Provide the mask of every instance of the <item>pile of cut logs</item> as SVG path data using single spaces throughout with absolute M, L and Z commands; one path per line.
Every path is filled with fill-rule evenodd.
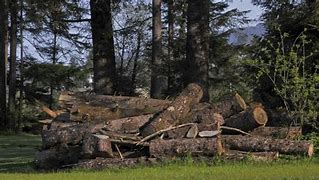
M 69 167 L 100 168 L 114 166 L 130 166 L 140 162 L 147 163 L 154 163 L 158 159 L 190 156 L 199 157 L 207 157 L 220 156 L 231 159 L 239 159 L 249 156 L 258 160 L 270 160 L 278 158 L 278 154 L 290 154 L 312 156 L 314 148 L 312 142 L 292 140 L 301 134 L 301 129 L 297 127 L 265 127 L 268 120 L 267 113 L 261 105 L 248 106 L 238 94 L 231 96 L 216 104 L 200 103 L 203 93 L 201 88 L 196 84 L 189 84 L 173 101 L 134 97 L 97 95 L 85 93 L 62 92 L 59 99 L 60 111 L 53 111 L 45 107 L 42 109 L 54 119 L 40 122 L 44 124 L 42 135 L 43 146 L 41 151 L 36 154 L 36 166 L 41 169 L 55 169 Z

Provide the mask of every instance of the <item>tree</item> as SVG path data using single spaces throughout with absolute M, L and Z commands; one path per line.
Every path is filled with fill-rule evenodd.
M 113 31 L 112 24 L 111 1 L 109 0 L 102 1 L 98 0 L 90 0 L 91 12 L 91 17 L 92 21 L 91 21 L 93 44 L 93 60 L 94 82 L 94 91 L 98 94 L 113 94 L 115 89 L 116 77 L 115 57 L 114 52 L 114 48 Z
M 0 0 L 0 115 L 1 113 L 0 119 L 2 128 L 7 126 L 6 111 L 6 66 L 8 50 L 7 48 L 8 46 L 8 1 L 6 0 Z
M 18 23 L 17 20 L 18 12 L 17 8 L 18 8 L 17 0 L 11 0 L 10 3 L 10 20 L 11 24 L 10 33 L 10 61 L 9 82 L 9 100 L 8 102 L 10 122 L 10 129 L 16 129 L 16 70 L 17 50 L 17 27 Z
M 152 31 L 152 65 L 151 86 L 151 97 L 156 98 L 164 98 L 164 93 L 167 88 L 167 78 L 163 75 L 163 71 L 162 54 L 162 27 L 161 12 L 161 8 L 162 0 L 153 0 L 152 7 L 153 20 Z
M 210 4 L 209 0 L 204 0 L 200 1 L 196 0 L 188 0 L 187 26 L 187 52 L 186 56 L 187 60 L 187 71 L 185 75 L 185 82 L 188 83 L 195 82 L 201 85 L 204 93 L 203 101 L 208 101 L 209 99 L 208 89 L 209 85 L 208 86 L 209 51 L 209 41 L 210 37 L 209 28 L 209 10 Z

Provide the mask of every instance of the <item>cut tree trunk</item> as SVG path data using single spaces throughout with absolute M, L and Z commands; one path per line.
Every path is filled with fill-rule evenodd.
M 109 158 L 113 157 L 112 146 L 109 137 L 101 135 L 96 135 L 89 133 L 87 134 L 86 134 L 83 140 L 82 151 L 83 157 L 93 159 L 91 158 L 102 157 Z
M 226 152 L 224 155 L 225 158 L 229 160 L 243 160 L 248 158 L 253 160 L 256 161 L 270 161 L 277 160 L 279 157 L 279 152 L 250 152 L 236 151 L 233 150 Z
M 216 138 L 199 138 L 197 139 L 179 139 L 163 140 L 159 139 L 151 141 L 149 149 L 150 149 L 150 154 L 151 156 L 160 158 L 165 157 L 184 157 L 189 155 L 196 156 L 211 156 L 220 155 L 220 154 L 223 150 L 222 145 L 220 140 Z
M 225 118 L 235 115 L 247 109 L 247 106 L 244 100 L 240 95 L 236 93 L 235 95 L 226 97 L 223 101 L 213 104 L 212 105 L 210 108 L 214 113 L 218 113 L 222 115 Z
M 186 118 L 182 119 L 181 119 L 179 124 L 190 123 L 199 123 L 208 124 L 219 123 L 220 125 L 224 123 L 224 119 L 222 115 L 215 112 L 215 110 L 211 104 L 205 103 L 199 103 L 194 105 Z
M 42 169 L 47 170 L 57 169 L 64 165 L 72 164 L 77 163 L 81 156 L 81 147 L 79 146 L 71 146 L 63 145 L 61 146 L 55 147 L 51 149 L 40 151 L 42 152 L 37 152 L 35 158 L 35 164 L 38 169 Z
M 139 129 L 141 127 L 146 123 L 155 115 L 151 114 L 148 114 L 150 115 L 143 115 L 139 116 L 129 117 L 113 120 L 106 122 L 106 128 L 111 131 L 118 131 L 129 132 L 136 131 L 136 133 Z
M 302 134 L 302 128 L 300 127 L 261 127 L 254 129 L 250 134 L 254 136 L 258 136 L 275 138 L 280 139 L 295 139 L 301 136 Z
M 299 141 L 280 139 L 276 139 L 260 137 L 243 136 L 239 135 L 234 135 L 232 136 L 222 136 L 223 141 L 225 145 L 229 147 L 232 150 L 237 150 L 251 152 L 265 152 L 269 151 L 282 153 L 283 154 L 287 154 L 308 155 L 310 158 L 314 153 L 314 148 L 313 144 L 307 141 Z
M 90 133 L 96 132 L 104 127 L 103 123 L 99 124 L 92 125 L 88 124 L 81 124 L 68 127 L 57 129 L 43 130 L 42 133 L 42 138 L 43 148 L 45 149 L 61 144 L 78 144 L 82 141 L 84 136 L 87 132 L 92 132 Z
M 250 131 L 258 127 L 263 126 L 267 123 L 268 119 L 266 112 L 260 107 L 252 107 L 254 108 L 250 108 L 245 111 L 238 114 L 232 116 L 226 119 L 225 118 L 225 122 L 224 126 L 226 126 L 239 129 L 245 131 Z
M 151 121 L 141 128 L 141 133 L 144 137 L 154 133 L 160 130 L 176 125 L 181 119 L 186 118 L 192 107 L 192 106 L 200 101 L 203 95 L 203 92 L 200 86 L 196 84 L 193 83 L 188 85 L 178 97 L 172 102 L 170 106 Z

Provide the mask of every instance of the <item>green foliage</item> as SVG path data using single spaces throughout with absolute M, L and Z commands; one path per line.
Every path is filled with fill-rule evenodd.
M 312 142 L 314 144 L 315 152 L 319 152 L 319 133 L 317 132 L 312 132 L 308 134 L 307 134 L 302 137 L 303 140 L 308 140 Z
M 307 52 L 306 45 L 310 42 L 305 34 L 306 30 L 297 37 L 292 45 L 291 45 L 285 41 L 289 38 L 289 34 L 280 32 L 279 30 L 281 36 L 280 37 L 279 42 L 270 39 L 266 39 L 265 45 L 262 46 L 259 54 L 255 59 L 249 60 L 246 63 L 258 69 L 256 76 L 258 80 L 263 76 L 266 75 L 273 84 L 275 93 L 280 96 L 284 103 L 286 109 L 289 115 L 294 121 L 296 125 L 302 125 L 306 122 L 314 122 L 318 112 L 317 106 L 318 92 L 317 86 L 319 82 L 319 77 L 317 73 L 318 66 L 315 67 L 315 71 L 311 71 L 307 70 L 307 65 L 312 53 Z M 311 54 L 308 56 L 305 54 Z

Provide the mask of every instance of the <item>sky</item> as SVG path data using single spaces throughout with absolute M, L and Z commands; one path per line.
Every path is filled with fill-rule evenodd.
M 231 9 L 236 8 L 243 11 L 246 10 L 251 10 L 251 11 L 248 15 L 248 17 L 255 20 L 250 23 L 249 26 L 252 26 L 257 24 L 261 22 L 259 19 L 263 11 L 262 10 L 262 9 L 257 6 L 254 6 L 251 2 L 251 0 L 234 0 L 231 2 L 229 2 L 229 8 Z

